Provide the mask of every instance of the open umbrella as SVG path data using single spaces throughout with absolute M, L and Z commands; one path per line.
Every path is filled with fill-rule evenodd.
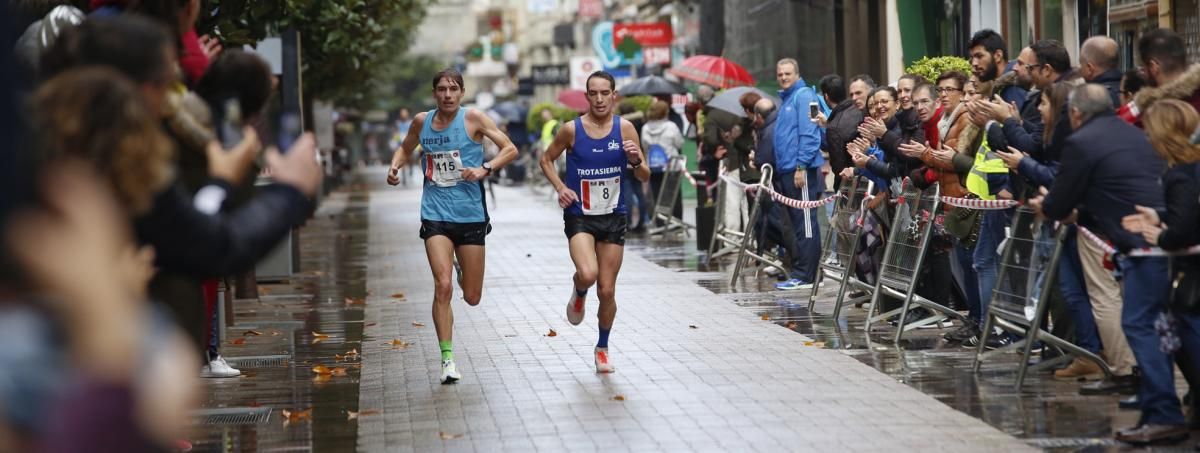
M 679 77 L 720 88 L 728 88 L 756 84 L 754 79 L 745 68 L 729 60 L 719 57 L 707 55 L 696 55 L 686 59 L 676 67 L 671 69 L 671 73 Z
M 756 92 L 762 96 L 770 99 L 774 102 L 776 106 L 780 105 L 780 100 L 774 96 L 754 87 L 735 87 L 718 92 L 706 105 L 707 107 L 724 111 L 734 114 L 740 117 L 747 117 L 740 103 L 740 99 L 743 94 L 750 92 Z
M 560 92 L 557 98 L 559 103 L 575 111 L 582 113 L 588 111 L 590 106 L 587 100 L 585 92 L 578 90 L 568 89 Z
M 649 95 L 660 95 L 681 94 L 686 93 L 686 89 L 682 84 L 668 80 L 659 76 L 652 75 L 639 78 L 632 81 L 622 87 L 618 90 L 621 95 L 626 96 Z
M 512 101 L 506 101 L 500 103 L 493 107 L 493 110 L 508 122 L 517 123 L 521 123 L 525 122 L 526 114 L 526 109 L 516 102 Z

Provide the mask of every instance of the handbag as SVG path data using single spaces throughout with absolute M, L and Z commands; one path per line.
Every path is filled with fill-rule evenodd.
M 1200 263 L 1195 259 L 1183 258 L 1172 258 L 1171 270 L 1172 282 L 1170 293 L 1169 303 L 1173 311 L 1180 313 L 1200 314 Z

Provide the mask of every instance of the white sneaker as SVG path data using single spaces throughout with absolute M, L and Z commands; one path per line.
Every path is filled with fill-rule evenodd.
M 210 378 L 221 378 L 236 377 L 241 375 L 240 371 L 228 365 L 224 358 L 218 355 L 215 359 L 211 360 L 209 364 L 204 366 L 201 371 L 201 377 Z
M 461 379 L 461 375 L 457 370 L 456 366 L 453 360 L 442 360 L 441 384 L 451 384 Z
M 764 273 L 769 276 L 773 277 L 778 275 L 784 272 L 780 268 L 773 266 L 769 266 L 764 269 Z
M 582 321 L 584 317 L 584 312 L 586 300 L 586 296 L 582 297 L 578 296 L 574 288 L 572 288 L 570 297 L 566 308 L 567 320 L 573 325 L 579 325 Z
M 597 348 L 595 350 L 595 357 L 596 373 L 613 373 L 615 370 L 613 366 L 609 363 L 608 354 L 608 348 Z

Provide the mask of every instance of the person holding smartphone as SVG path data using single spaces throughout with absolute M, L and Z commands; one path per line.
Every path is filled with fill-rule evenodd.
M 424 182 L 421 206 L 421 222 L 420 237 L 425 241 L 426 251 L 435 282 L 433 318 L 441 352 L 441 383 L 448 384 L 461 380 L 452 351 L 453 315 L 450 304 L 453 293 L 454 261 L 456 257 L 462 271 L 460 281 L 464 300 L 473 307 L 481 302 L 485 258 L 484 249 L 486 235 L 491 231 L 482 180 L 514 160 L 518 154 L 516 148 L 490 117 L 479 110 L 462 108 L 460 104 L 465 92 L 462 74 L 452 69 L 445 69 L 434 75 L 431 86 L 438 108 L 417 115 L 399 149 L 394 152 L 386 183 L 394 186 L 400 183 L 399 171 L 407 162 L 415 149 L 420 145 Z M 495 158 L 485 162 L 482 142 L 485 137 L 498 145 L 500 149 Z

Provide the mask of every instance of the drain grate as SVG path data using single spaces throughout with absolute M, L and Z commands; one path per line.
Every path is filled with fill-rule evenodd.
M 1102 446 L 1122 446 L 1122 443 L 1111 438 L 1043 438 L 1039 439 L 1029 439 L 1024 442 L 1034 447 L 1046 449 L 1053 448 L 1066 448 L 1079 447 Z
M 247 425 L 268 423 L 271 415 L 272 409 L 268 407 L 232 407 L 230 408 L 221 408 L 203 409 L 192 412 L 193 417 L 197 419 L 198 424 L 205 425 Z
M 288 365 L 291 356 L 287 355 L 264 355 L 261 356 L 225 357 L 226 361 L 232 366 L 236 368 L 244 367 L 251 368 L 272 367 L 277 366 L 284 366 Z

